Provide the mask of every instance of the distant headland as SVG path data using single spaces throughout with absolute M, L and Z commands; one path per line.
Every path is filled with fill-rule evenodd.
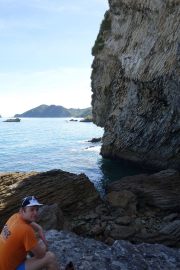
M 72 108 L 68 109 L 62 106 L 58 105 L 47 105 L 43 104 L 39 106 L 29 110 L 21 114 L 15 114 L 14 117 L 55 117 L 71 117 L 84 118 L 92 116 L 92 108 L 90 107 L 82 109 L 77 108 L 79 109 Z

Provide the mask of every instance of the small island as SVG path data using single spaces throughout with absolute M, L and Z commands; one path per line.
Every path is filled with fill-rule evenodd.
M 11 118 L 9 119 L 8 119 L 2 122 L 20 122 L 22 120 L 19 118 Z
M 81 120 L 79 121 L 82 122 L 93 122 L 93 119 L 91 115 L 88 115 L 88 116 Z

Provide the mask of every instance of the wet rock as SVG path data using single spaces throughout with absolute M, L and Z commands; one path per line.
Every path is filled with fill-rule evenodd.
M 101 142 L 101 137 L 97 138 L 93 138 L 87 142 L 98 143 L 96 142 Z

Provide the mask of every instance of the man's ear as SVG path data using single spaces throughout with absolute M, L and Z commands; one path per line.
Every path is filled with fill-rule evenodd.
M 25 212 L 25 207 L 22 208 L 22 206 L 19 211 L 19 213 L 21 213 Z

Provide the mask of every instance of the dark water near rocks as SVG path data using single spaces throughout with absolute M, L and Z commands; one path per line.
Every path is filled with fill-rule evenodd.
M 22 118 L 21 123 L 7 123 L 3 122 L 4 118 L 0 120 L 0 172 L 34 171 L 45 171 L 53 169 L 61 169 L 69 172 L 78 173 L 85 173 L 96 186 L 98 189 L 102 189 L 103 183 L 110 181 L 117 180 L 123 176 L 136 174 L 141 172 L 143 170 L 123 162 L 112 161 L 104 159 L 99 155 L 101 143 L 92 143 L 87 141 L 95 137 L 101 137 L 103 133 L 103 129 L 91 123 L 73 122 L 68 118 Z

